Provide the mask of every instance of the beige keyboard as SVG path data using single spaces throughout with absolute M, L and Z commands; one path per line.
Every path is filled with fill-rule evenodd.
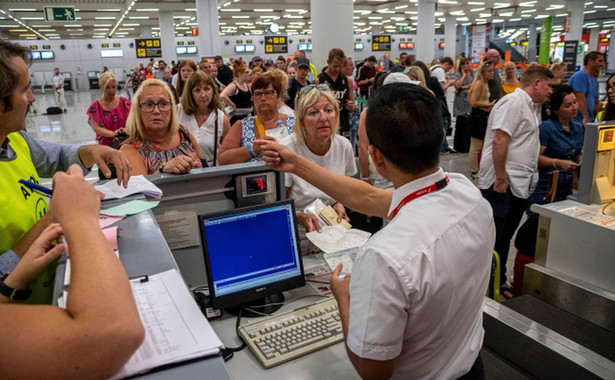
M 244 341 L 265 368 L 270 368 L 339 342 L 343 340 L 343 332 L 337 304 L 334 298 L 330 297 L 304 306 L 285 313 L 274 315 L 239 326 L 239 334 Z

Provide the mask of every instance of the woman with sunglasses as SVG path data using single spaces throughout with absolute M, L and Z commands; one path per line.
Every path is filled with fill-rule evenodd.
M 158 173 L 168 173 L 181 174 L 188 173 L 192 168 L 202 168 L 201 160 L 203 156 L 198 144 L 192 135 L 183 127 L 179 123 L 174 98 L 169 88 L 163 81 L 156 79 L 148 79 L 141 84 L 134 97 L 130 114 L 126 123 L 127 132 L 130 138 L 124 142 L 120 149 L 127 156 L 132 168 L 132 175 L 140 175 Z
M 278 77 L 267 73 L 255 78 L 252 84 L 252 99 L 258 116 L 247 117 L 234 123 L 220 146 L 218 161 L 221 165 L 247 162 L 252 161 L 260 161 L 262 157 L 260 147 L 252 142 L 257 138 L 274 139 L 278 140 L 292 133 L 296 118 L 279 112 L 279 105 L 285 90 L 282 83 Z
M 326 84 L 304 86 L 299 92 L 296 99 L 296 112 L 295 133 L 285 138 L 280 142 L 295 152 L 313 162 L 333 172 L 349 176 L 355 175 L 357 171 L 352 147 L 348 139 L 338 134 L 339 126 L 339 105 L 332 92 Z M 338 215 L 338 221 L 349 219 L 342 204 L 299 177 L 288 173 L 285 177 L 286 194 L 288 198 L 294 199 L 297 212 L 297 221 L 304 228 L 300 230 L 300 238 L 304 238 L 304 233 L 320 229 L 317 215 L 302 211 L 315 200 L 319 199 L 326 205 L 331 205 Z M 303 253 L 307 251 L 307 241 L 300 239 L 306 242 L 301 244 Z

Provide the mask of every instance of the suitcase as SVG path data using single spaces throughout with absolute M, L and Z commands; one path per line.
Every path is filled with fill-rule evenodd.
M 469 121 L 469 115 L 463 114 L 457 115 L 456 122 L 454 138 L 454 147 L 455 151 L 463 153 L 468 153 L 470 146 L 470 133 L 468 121 Z

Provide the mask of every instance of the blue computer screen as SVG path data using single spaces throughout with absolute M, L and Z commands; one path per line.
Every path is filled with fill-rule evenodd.
M 211 279 L 216 297 L 272 283 L 301 275 L 300 255 L 297 243 L 292 204 L 280 204 L 249 211 L 207 218 L 203 219 L 204 234 L 209 266 L 211 271 Z

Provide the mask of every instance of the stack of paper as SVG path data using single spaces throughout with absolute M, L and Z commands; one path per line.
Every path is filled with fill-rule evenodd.
M 154 197 L 159 198 L 162 196 L 162 192 L 163 191 L 142 175 L 129 177 L 130 179 L 127 188 L 117 184 L 117 181 L 113 180 L 109 181 L 103 185 L 95 186 L 96 190 L 104 194 L 105 196 L 104 200 L 115 199 L 120 199 L 131 195 L 140 193 Z
M 315 245 L 325 253 L 329 253 L 362 246 L 367 241 L 371 235 L 370 233 L 356 229 L 346 229 L 340 224 L 322 227 L 321 232 L 313 231 L 306 234 L 306 237 Z
M 132 288 L 142 322 L 146 331 L 145 341 L 125 366 L 113 379 L 122 378 L 145 372 L 156 367 L 196 358 L 214 355 L 218 354 L 223 345 L 218 337 L 188 291 L 178 271 L 174 269 L 156 275 L 152 275 L 145 279 L 138 279 L 131 281 Z

